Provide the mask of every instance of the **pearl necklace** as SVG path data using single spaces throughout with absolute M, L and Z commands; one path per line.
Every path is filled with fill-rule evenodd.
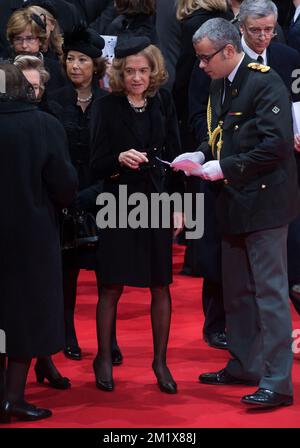
M 148 103 L 146 96 L 144 99 L 144 105 L 142 106 L 135 106 L 131 100 L 130 100 L 128 96 L 127 99 L 129 103 L 129 104 L 136 113 L 141 113 L 145 111 Z
M 80 98 L 78 95 L 77 100 L 77 101 L 81 103 L 85 103 L 91 101 L 92 97 L 93 97 L 93 93 L 92 93 L 86 98 Z

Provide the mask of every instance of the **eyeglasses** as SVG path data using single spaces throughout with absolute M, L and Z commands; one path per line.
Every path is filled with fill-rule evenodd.
M 36 37 L 31 36 L 27 36 L 25 37 L 16 37 L 13 39 L 13 43 L 16 45 L 23 45 L 24 42 L 29 45 L 34 43 L 36 42 L 38 38 Z
M 267 37 L 274 37 L 278 34 L 275 32 L 274 31 L 274 27 L 267 27 L 263 29 L 258 28 L 254 27 L 250 27 L 248 28 L 245 24 L 244 27 L 249 34 L 255 37 L 260 37 L 258 36 L 264 35 Z
M 197 59 L 201 62 L 203 62 L 207 64 L 209 63 L 211 59 L 225 48 L 227 44 L 218 49 L 217 51 L 210 55 L 202 55 L 196 54 Z

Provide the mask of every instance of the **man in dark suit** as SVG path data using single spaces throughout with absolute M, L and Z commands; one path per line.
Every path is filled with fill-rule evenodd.
M 287 41 L 288 45 L 294 48 L 299 52 L 300 52 L 300 0 L 293 0 L 293 5 L 294 5 L 292 17 L 290 19 L 289 25 L 287 28 Z
M 293 137 L 290 105 L 285 85 L 274 70 L 253 61 L 243 53 L 238 32 L 233 25 L 222 19 L 212 19 L 205 23 L 195 34 L 193 40 L 196 53 L 200 61 L 200 66 L 212 79 L 208 117 L 209 140 L 200 146 L 207 159 L 214 157 L 193 173 L 218 185 L 217 214 L 222 233 L 222 268 L 228 344 L 232 356 L 225 368 L 219 371 L 200 375 L 199 379 L 201 383 L 219 385 L 244 384 L 259 384 L 259 390 L 242 398 L 243 403 L 259 406 L 270 407 L 293 404 L 291 373 L 293 356 L 291 347 L 292 331 L 288 295 L 286 244 L 288 223 L 296 217 L 299 211 L 299 200 L 295 160 L 293 156 Z
M 300 68 L 300 54 L 295 50 L 290 48 L 286 45 L 271 41 L 274 36 L 274 31 L 277 21 L 278 14 L 276 5 L 272 1 L 258 0 L 244 0 L 241 5 L 239 18 L 242 37 L 242 44 L 243 50 L 254 60 L 258 60 L 261 64 L 270 65 L 279 74 L 291 93 L 293 102 L 300 100 L 299 95 L 292 94 L 293 71 Z

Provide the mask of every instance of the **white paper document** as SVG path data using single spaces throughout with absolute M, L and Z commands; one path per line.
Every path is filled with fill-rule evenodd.
M 168 165 L 176 170 L 180 170 L 184 171 L 186 175 L 190 175 L 193 171 L 197 170 L 198 174 L 201 171 L 202 165 L 189 159 L 185 159 L 177 161 L 169 162 L 156 157 L 156 159 L 163 163 Z
M 300 102 L 295 102 L 293 103 L 292 104 L 292 112 L 293 122 L 294 134 L 300 134 Z

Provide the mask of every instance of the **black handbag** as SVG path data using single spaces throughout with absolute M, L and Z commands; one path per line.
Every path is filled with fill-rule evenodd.
M 67 250 L 74 249 L 82 247 L 95 247 L 98 242 L 98 232 L 99 230 L 97 226 L 96 220 L 93 214 L 89 212 L 79 211 L 74 211 L 70 212 L 67 208 L 62 210 L 61 231 L 61 244 L 62 250 Z

